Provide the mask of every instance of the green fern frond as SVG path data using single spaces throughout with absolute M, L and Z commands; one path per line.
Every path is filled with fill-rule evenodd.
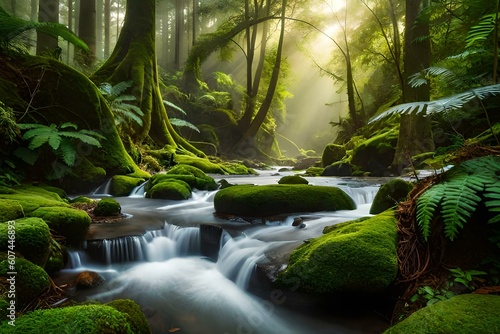
M 175 118 L 170 118 L 170 123 L 175 126 L 180 127 L 187 127 L 200 133 L 200 131 L 196 126 L 189 122 L 181 119 Z
M 135 96 L 131 95 L 120 95 L 116 97 L 113 102 L 117 104 L 120 104 L 124 102 L 135 101 L 137 100 Z
M 494 31 L 496 23 L 496 13 L 491 13 L 486 15 L 481 18 L 479 23 L 471 28 L 466 38 L 466 44 L 467 42 L 466 48 L 470 47 L 479 42 L 486 40 L 490 34 Z
M 165 105 L 175 109 L 185 115 L 187 115 L 186 111 L 185 111 L 181 108 L 173 103 L 166 100 L 163 100 L 163 102 Z
M 429 235 L 430 237 L 431 225 L 436 210 L 439 205 L 444 193 L 446 186 L 443 184 L 437 184 L 429 189 L 417 199 L 417 223 L 424 238 L 424 240 L 428 240 Z
M 40 152 L 31 150 L 26 147 L 20 146 L 22 147 L 19 147 L 13 152 L 15 156 L 19 158 L 29 165 L 33 166 L 38 159 L 39 157 Z
M 40 147 L 46 143 L 47 143 L 50 136 L 51 135 L 45 134 L 43 135 L 38 135 L 32 138 L 28 147 L 30 150 L 34 150 Z
M 86 144 L 97 147 L 101 147 L 101 145 L 99 141 L 91 136 L 83 134 L 79 132 L 74 132 L 62 131 L 58 134 L 62 137 L 73 138 L 78 140 Z
M 130 81 L 125 81 L 117 83 L 116 85 L 112 86 L 111 93 L 112 96 L 117 97 L 119 96 L 125 91 L 129 88 L 133 86 L 133 81 L 129 80 Z M 135 101 L 135 96 L 134 99 Z
M 134 113 L 126 109 L 120 109 L 119 114 L 118 112 L 115 116 L 116 125 L 118 125 L 125 122 L 129 119 L 133 120 L 135 122 L 139 125 L 142 126 L 143 124 L 143 120 L 138 116 Z
M 104 136 L 94 131 L 85 129 L 81 129 L 83 130 L 79 130 L 79 133 L 94 137 L 95 138 L 103 140 L 104 140 L 108 139 Z
M 59 127 L 59 128 L 63 129 L 70 128 L 74 128 L 72 129 L 76 130 L 78 129 L 77 125 L 71 122 L 66 122 L 62 124 Z
M 61 143 L 62 139 L 60 136 L 56 135 L 50 135 L 48 139 L 48 143 L 52 150 L 56 151 L 58 150 Z
M 72 167 L 74 164 L 76 160 L 76 156 L 77 152 L 75 147 L 73 143 L 69 140 L 65 138 L 61 141 L 60 150 L 60 155 L 63 160 L 67 166 Z

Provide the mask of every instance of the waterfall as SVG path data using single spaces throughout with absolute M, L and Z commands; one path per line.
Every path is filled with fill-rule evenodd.
M 139 198 L 143 198 L 145 195 L 145 186 L 149 181 L 149 179 L 138 186 L 134 188 L 133 188 L 128 197 Z
M 107 196 L 111 196 L 110 192 L 111 182 L 111 178 L 107 180 L 96 189 L 92 194 L 92 196 L 96 196 L 100 197 Z
M 353 199 L 357 206 L 367 204 L 371 204 L 374 198 L 380 187 L 376 186 L 368 186 L 355 188 L 351 187 L 343 186 L 337 186 L 349 195 Z

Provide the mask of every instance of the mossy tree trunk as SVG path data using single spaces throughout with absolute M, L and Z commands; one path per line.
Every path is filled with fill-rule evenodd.
M 132 80 L 133 84 L 132 94 L 137 98 L 138 105 L 144 113 L 143 125 L 130 131 L 129 135 L 136 142 L 141 142 L 149 137 L 160 146 L 168 145 L 169 147 L 191 152 L 204 157 L 203 152 L 199 151 L 177 133 L 172 126 L 168 118 L 167 113 L 160 91 L 156 57 L 155 42 L 155 0 L 128 0 L 124 22 L 118 41 L 110 57 L 91 78 L 97 83 L 108 82 L 114 85 L 120 82 Z

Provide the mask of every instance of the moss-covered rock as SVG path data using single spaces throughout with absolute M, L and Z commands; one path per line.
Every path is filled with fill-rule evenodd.
M 16 319 L 15 327 L 11 326 L 5 321 L 0 327 L 0 333 L 36 334 L 40 333 L 49 334 L 73 333 L 104 334 L 134 334 L 128 321 L 126 314 L 119 311 L 111 306 L 97 304 L 93 304 L 33 311 Z
M 301 176 L 299 175 L 289 175 L 281 178 L 278 182 L 278 184 L 305 184 L 305 185 L 309 184 L 309 181 Z
M 30 213 L 29 216 L 42 218 L 55 233 L 66 238 L 67 241 L 72 244 L 83 240 L 91 223 L 91 219 L 85 211 L 71 208 L 57 207 L 41 207 Z
M 0 200 L 16 200 L 22 207 L 25 215 L 26 215 L 40 207 L 69 207 L 69 204 L 62 200 L 58 194 L 36 186 L 26 185 L 20 185 L 11 188 L 12 192 L 5 194 L 0 194 Z
M 106 178 L 106 170 L 100 166 L 96 166 L 86 158 L 82 158 L 71 170 L 61 181 L 61 184 L 63 188 L 72 193 L 77 193 L 88 192 L 95 189 L 96 187 L 104 182 Z
M 413 188 L 414 185 L 410 182 L 406 181 L 402 179 L 396 178 L 382 185 L 376 195 L 370 209 L 370 214 L 377 214 L 395 206 L 399 202 L 405 200 L 408 194 Z
M 138 186 L 146 180 L 142 178 L 138 178 L 122 175 L 116 175 L 112 177 L 110 187 L 110 194 L 117 197 L 120 196 L 128 196 L 134 188 Z
M 346 154 L 346 150 L 345 146 L 336 144 L 328 144 L 325 148 L 323 152 L 321 162 L 323 167 L 329 166 L 335 162 L 340 161 Z
M 69 201 L 69 198 L 65 190 L 61 188 L 49 185 L 43 184 L 38 185 L 38 187 L 39 187 L 46 190 L 50 192 L 56 193 L 63 201 Z
M 210 161 L 209 159 L 185 155 L 176 155 L 175 160 L 179 165 L 175 166 L 174 169 L 180 165 L 188 165 L 197 168 L 205 173 L 218 174 L 226 174 L 223 168 L 219 165 Z
M 78 196 L 70 201 L 71 203 L 76 204 L 92 204 L 95 200 L 92 199 L 88 197 L 84 196 Z
M 50 287 L 50 282 L 48 274 L 40 267 L 25 259 L 20 258 L 16 258 L 14 263 L 9 262 L 12 260 L 5 260 L 0 263 L 0 277 L 2 277 L 2 283 L 4 287 L 3 291 L 9 291 L 10 287 L 9 281 L 7 281 L 12 275 L 7 273 L 14 271 L 11 269 L 12 264 L 16 273 L 15 278 L 15 286 L 16 310 L 20 310 L 43 293 L 47 289 Z
M 307 168 L 304 174 L 304 175 L 311 176 L 321 176 L 323 173 L 324 172 L 324 168 L 322 167 L 311 167 Z
M 299 290 L 315 294 L 322 294 L 326 293 L 346 295 L 353 294 L 371 294 L 383 292 L 392 284 L 397 275 L 398 265 L 396 253 L 397 237 L 397 222 L 392 212 L 387 212 L 368 219 L 364 218 L 354 221 L 338 224 L 326 229 L 326 234 L 298 247 L 290 256 L 288 268 L 279 275 L 278 282 L 282 284 L 289 282 L 300 282 Z
M 332 211 L 339 210 L 352 210 L 356 208 L 355 203 L 345 192 L 338 188 L 334 187 L 299 185 L 265 185 L 261 186 L 247 185 L 239 185 L 219 190 L 215 196 L 214 201 L 214 206 L 217 213 L 254 217 L 262 217 L 285 213 L 302 212 Z
M 191 175 L 195 177 L 196 184 L 195 188 L 202 190 L 213 190 L 217 189 L 217 185 L 214 179 L 198 168 L 193 166 L 182 164 L 177 165 L 167 172 L 167 175 Z
M 343 162 L 339 161 L 340 162 L 336 162 L 331 165 L 327 166 L 324 170 L 322 174 L 322 176 L 351 176 L 353 167 L 348 163 Z
M 492 295 L 467 294 L 456 296 L 448 300 L 442 301 L 425 307 L 417 311 L 404 320 L 384 332 L 384 334 L 405 334 L 409 333 L 430 334 L 459 334 L 482 333 L 500 333 L 500 296 Z
M 119 300 L 114 300 L 106 304 L 125 314 L 128 322 L 134 334 L 150 334 L 151 330 L 148 323 L 146 318 L 143 313 L 139 305 L 135 302 L 129 299 L 117 299 Z
M 10 249 L 9 247 L 14 240 L 15 250 L 21 253 L 23 257 L 36 264 L 42 267 L 44 267 L 49 257 L 50 249 L 52 239 L 49 228 L 45 222 L 39 218 L 22 218 L 11 222 L 0 223 L 0 251 L 6 251 Z
M 9 200 L 5 199 L 0 201 L 0 222 L 6 222 L 4 221 L 14 220 L 18 218 L 24 217 L 24 213 L 23 208 L 19 202 L 20 201 L 13 200 Z
M 352 153 L 351 164 L 358 166 L 361 171 L 368 172 L 374 176 L 384 176 L 392 162 L 394 158 L 396 143 L 397 145 L 398 134 L 397 130 L 392 129 L 392 130 L 385 131 L 375 136 L 364 141 L 354 148 Z
M 191 191 L 189 185 L 185 182 L 179 179 L 174 178 L 170 179 L 167 179 L 155 185 L 149 190 L 147 191 L 146 196 L 148 198 L 164 199 L 175 200 L 181 200 L 188 199 L 191 195 Z
M 121 207 L 119 203 L 113 198 L 104 198 L 100 200 L 99 200 L 93 210 L 94 215 L 99 216 L 116 216 L 120 214 L 121 212 Z

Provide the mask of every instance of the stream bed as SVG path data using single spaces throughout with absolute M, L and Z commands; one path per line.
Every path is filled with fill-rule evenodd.
M 76 293 L 74 297 L 77 301 L 96 300 L 104 302 L 120 298 L 130 298 L 140 304 L 155 334 L 173 332 L 197 334 L 202 333 L 347 333 L 379 333 L 389 326 L 382 316 L 360 306 L 359 312 L 338 313 L 339 306 L 333 310 L 327 305 L 308 300 L 272 286 L 263 276 L 261 268 L 283 266 L 289 253 L 307 239 L 321 236 L 323 227 L 369 215 L 369 209 L 378 188 L 386 179 L 316 177 L 307 179 L 314 185 L 337 186 L 347 192 L 357 204 L 357 210 L 313 213 L 296 213 L 277 220 L 256 223 L 237 219 L 222 219 L 214 216 L 213 201 L 215 192 L 195 191 L 191 199 L 183 201 L 146 200 L 140 190 L 128 197 L 117 198 L 124 213 L 131 215 L 124 222 L 91 227 L 90 237 L 79 250 L 70 251 L 70 265 L 60 273 L 69 276 L 88 270 L 99 273 L 104 279 L 104 284 L 96 288 Z M 224 176 L 231 184 L 275 184 L 283 176 L 293 172 L 261 171 L 259 176 Z M 305 225 L 300 228 L 292 226 L 293 220 L 300 217 Z M 211 175 L 217 180 L 223 177 Z

